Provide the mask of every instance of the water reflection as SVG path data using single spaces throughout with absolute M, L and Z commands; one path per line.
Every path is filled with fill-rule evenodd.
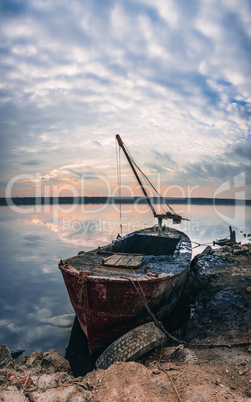
M 28 353 L 35 351 L 45 351 L 51 348 L 55 348 L 63 354 L 69 338 L 74 316 L 73 310 L 60 272 L 57 267 L 59 260 L 72 256 L 81 250 L 86 251 L 108 243 L 116 237 L 120 229 L 118 206 L 108 206 L 86 205 L 84 212 L 79 205 L 70 215 L 62 205 L 55 213 L 56 206 L 46 206 L 46 213 L 41 207 L 41 212 L 27 213 L 17 213 L 6 207 L 0 207 L 1 262 L 0 275 L 0 344 L 7 343 L 11 349 L 22 348 Z M 217 238 L 221 238 L 228 235 L 229 220 L 235 217 L 235 222 L 243 222 L 243 216 L 238 217 L 234 207 L 217 207 L 220 213 L 225 215 L 226 219 L 222 219 L 222 215 L 216 213 L 213 206 L 186 205 L 173 205 L 174 210 L 192 220 L 183 222 L 178 228 L 188 234 L 194 243 L 205 244 L 210 243 Z M 145 205 L 138 205 L 137 210 L 131 205 L 123 205 L 123 234 L 145 227 L 150 226 L 154 223 L 152 216 Z M 245 212 L 246 228 L 233 227 L 237 235 L 237 241 L 246 241 L 239 229 L 251 233 L 251 207 L 246 207 Z M 202 247 L 193 249 L 195 254 L 201 251 Z

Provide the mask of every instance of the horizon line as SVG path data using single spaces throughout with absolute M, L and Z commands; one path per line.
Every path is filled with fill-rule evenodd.
M 24 204 L 27 205 L 40 204 L 71 203 L 73 204 L 78 202 L 79 204 L 84 203 L 120 203 L 118 202 L 127 203 L 133 203 L 136 201 L 142 203 L 148 203 L 144 196 L 125 197 L 111 196 L 62 196 L 58 197 L 48 196 L 50 197 L 43 196 L 39 197 L 29 196 L 22 197 L 18 196 L 16 197 L 0 197 L 0 206 L 7 206 L 11 203 L 20 205 Z M 233 205 L 236 203 L 241 203 L 247 205 L 251 205 L 251 200 L 249 199 L 220 198 L 207 197 L 161 197 L 164 202 L 169 203 L 184 203 L 219 204 L 229 204 Z M 149 197 L 154 204 L 161 199 L 158 197 Z

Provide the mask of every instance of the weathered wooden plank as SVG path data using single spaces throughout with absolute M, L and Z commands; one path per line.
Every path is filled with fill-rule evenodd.
M 124 267 L 131 267 L 129 266 L 135 267 L 139 266 L 142 260 L 143 256 L 141 255 L 132 255 L 134 254 L 129 255 L 119 254 L 115 254 L 110 257 L 106 258 L 103 262 L 104 267 L 105 266 Z
M 121 256 L 123 257 L 119 259 L 115 265 L 116 266 L 127 266 L 129 263 L 133 258 L 133 256 L 131 255 L 127 256 L 129 255 L 125 256 Z
M 105 265 L 114 266 L 122 257 L 123 259 L 123 255 L 119 254 L 115 254 L 110 257 L 106 258 L 103 263 L 103 265 Z
M 134 267 L 136 267 L 140 265 L 142 261 L 143 256 L 142 255 L 140 256 L 133 256 L 132 260 L 130 261 L 129 261 L 128 265 Z

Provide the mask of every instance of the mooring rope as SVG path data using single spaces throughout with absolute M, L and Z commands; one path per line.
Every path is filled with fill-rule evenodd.
M 141 286 L 135 273 L 133 269 L 131 267 L 131 269 L 134 274 L 138 287 L 138 289 L 132 278 L 124 276 L 121 276 L 124 278 L 130 281 L 134 287 L 140 298 L 145 307 L 149 314 L 152 318 L 157 327 L 164 332 L 167 336 L 168 337 L 174 341 L 179 344 L 185 344 L 184 342 L 179 340 L 172 335 L 167 331 L 166 330 L 163 325 L 156 317 L 149 307 L 147 302 L 145 294 Z
M 122 214 L 121 195 L 121 155 L 120 151 L 121 149 L 118 145 L 116 140 L 115 138 L 116 148 L 116 154 L 117 172 L 118 191 L 119 203 L 119 208 L 120 232 L 121 237 L 122 235 Z
M 212 242 L 208 243 L 200 243 L 193 241 L 190 242 L 197 245 L 196 246 L 191 248 L 194 249 L 200 246 L 211 246 L 214 244 Z
M 176 387 L 175 386 L 174 382 L 173 382 L 172 378 L 166 369 L 165 369 L 158 364 L 158 366 L 159 370 L 160 370 L 166 373 L 172 385 L 177 397 L 179 401 L 179 402 L 183 402 L 182 401 Z

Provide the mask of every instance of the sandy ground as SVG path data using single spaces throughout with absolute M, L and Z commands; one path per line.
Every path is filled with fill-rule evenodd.
M 70 363 L 54 350 L 44 353 L 34 353 L 29 356 L 24 356 L 18 361 L 11 358 L 6 348 L 2 348 L 0 359 L 0 401 L 124 401 L 192 401 L 196 402 L 213 401 L 246 401 L 251 399 L 251 378 L 250 374 L 251 352 L 250 332 L 251 314 L 251 244 L 241 246 L 224 248 L 199 257 L 193 262 L 190 285 L 186 295 L 190 297 L 191 311 L 191 319 L 172 334 L 186 342 L 185 345 L 170 345 L 153 351 L 136 362 L 117 362 L 105 370 L 94 370 L 84 376 L 74 377 L 71 373 Z

